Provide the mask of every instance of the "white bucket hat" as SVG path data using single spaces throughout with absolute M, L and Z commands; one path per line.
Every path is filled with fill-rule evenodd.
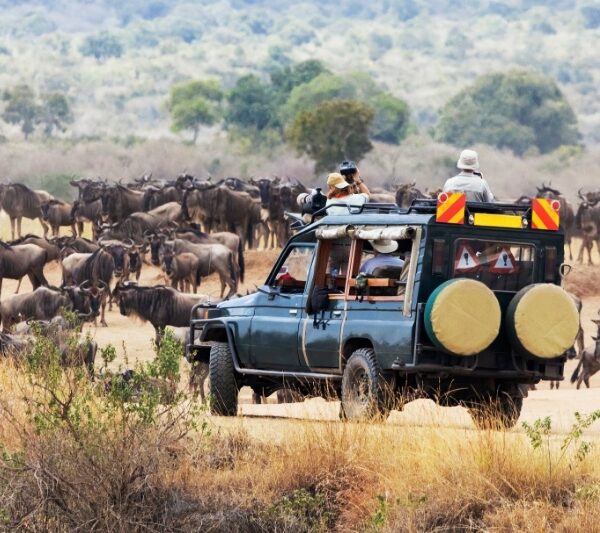
M 377 240 L 371 240 L 369 241 L 373 248 L 375 250 L 380 253 L 385 254 L 389 254 L 395 252 L 398 248 L 398 242 L 393 240 L 385 239 L 379 239 Z
M 457 168 L 464 170 L 469 170 L 478 171 L 479 169 L 478 153 L 472 150 L 463 150 L 461 153 L 457 164 Z

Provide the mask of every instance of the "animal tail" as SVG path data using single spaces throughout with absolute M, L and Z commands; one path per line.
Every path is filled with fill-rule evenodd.
M 240 274 L 240 282 L 244 282 L 245 269 L 244 248 L 244 244 L 243 239 L 239 238 L 238 249 L 238 263 Z
M 245 240 L 248 244 L 249 248 L 253 248 L 254 244 L 254 226 L 255 225 L 250 222 L 249 221 L 246 227 L 246 238 Z M 241 245 L 243 246 L 246 244 L 244 243 Z
M 583 362 L 583 354 L 570 379 L 571 384 L 572 383 L 575 383 L 577 380 L 578 379 L 580 370 Z
M 196 270 L 195 276 L 195 280 L 196 286 L 200 287 L 202 277 L 201 274 L 201 266 L 200 264 Z

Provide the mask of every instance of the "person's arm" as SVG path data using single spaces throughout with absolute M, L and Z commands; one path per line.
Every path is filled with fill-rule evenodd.
M 370 196 L 370 191 L 360 176 L 360 174 L 358 170 L 357 170 L 354 184 L 358 187 L 358 193 L 367 194 L 365 195 Z
M 482 179 L 484 186 L 484 191 L 485 201 L 489 203 L 494 203 L 495 199 L 493 194 L 490 189 L 486 181 L 482 178 Z

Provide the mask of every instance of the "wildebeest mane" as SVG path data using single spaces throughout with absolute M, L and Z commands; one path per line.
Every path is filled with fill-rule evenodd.
M 187 233 L 191 233 L 201 239 L 206 239 L 210 238 L 209 234 L 201 231 L 196 228 L 194 228 L 190 226 L 185 226 L 181 227 L 175 228 L 175 232 L 176 234 Z
M 92 282 L 103 281 L 109 286 L 113 276 L 114 268 L 114 260 L 111 254 L 105 251 L 100 248 L 92 253 L 91 256 L 86 259 L 80 269 L 74 274 L 75 282 L 79 284 L 87 280 Z
M 11 244 L 0 240 L 0 247 L 1 247 L 7 250 L 12 250 L 12 246 Z

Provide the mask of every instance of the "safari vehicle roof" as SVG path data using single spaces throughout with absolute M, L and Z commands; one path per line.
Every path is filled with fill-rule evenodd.
M 511 234 L 515 238 L 519 235 L 525 236 L 535 234 L 536 238 L 542 238 L 551 236 L 562 235 L 562 230 L 554 231 L 544 231 L 534 230 L 530 227 L 516 228 L 493 226 L 474 226 L 470 224 L 457 224 L 437 223 L 436 218 L 436 200 L 420 200 L 414 200 L 409 208 L 402 209 L 394 204 L 374 204 L 368 203 L 360 208 L 353 208 L 358 212 L 339 215 L 326 215 L 301 229 L 296 236 L 303 240 L 301 236 L 313 232 L 318 226 L 357 225 L 410 225 L 433 226 L 449 233 L 464 232 L 471 232 L 475 235 L 480 232 L 492 231 Z M 527 217 L 531 206 L 520 204 L 516 204 L 467 202 L 466 209 L 469 214 L 480 213 L 491 213 L 501 215 L 511 213 L 523 217 Z

